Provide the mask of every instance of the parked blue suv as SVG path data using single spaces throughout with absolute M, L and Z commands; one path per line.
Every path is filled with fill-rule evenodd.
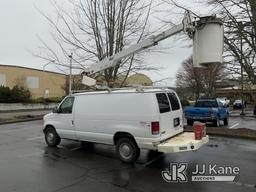
M 213 122 L 213 123 L 216 127 L 220 126 L 220 121 L 224 121 L 224 125 L 228 125 L 229 115 L 229 111 L 226 105 L 225 107 L 218 97 L 217 99 L 201 99 L 197 100 L 194 106 L 185 108 L 185 117 L 187 120 L 187 124 L 192 126 L 194 121 L 207 122 Z

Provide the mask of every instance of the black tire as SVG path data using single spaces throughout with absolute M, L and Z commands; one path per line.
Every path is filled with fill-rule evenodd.
M 47 128 L 45 132 L 45 140 L 48 146 L 51 147 L 55 147 L 60 144 L 61 140 L 61 139 L 54 128 L 50 127 L 51 128 Z
M 188 119 L 187 121 L 187 125 L 193 126 L 193 122 L 194 124 L 193 120 Z
M 229 123 L 229 118 L 228 117 L 224 119 L 224 125 L 228 125 Z
M 134 140 L 130 138 L 120 138 L 117 142 L 116 149 L 118 153 L 120 160 L 126 163 L 135 163 L 138 158 L 140 154 L 140 150 Z
M 213 121 L 213 125 L 216 127 L 219 127 L 220 126 L 220 122 L 219 118 Z

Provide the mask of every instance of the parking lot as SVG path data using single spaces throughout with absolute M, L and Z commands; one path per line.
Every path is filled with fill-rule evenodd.
M 241 109 L 236 110 L 232 109 L 232 107 L 229 108 L 230 117 L 229 118 L 229 125 L 225 126 L 223 122 L 221 122 L 220 127 L 223 128 L 235 129 L 239 128 L 243 128 L 256 130 L 256 116 L 254 115 L 253 114 L 253 110 L 252 106 L 245 109 L 245 116 L 242 116 L 240 115 L 242 111 L 241 110 Z M 207 126 L 212 127 L 214 126 L 210 123 L 207 123 Z M 183 120 L 186 126 L 186 120 L 184 117 L 184 120 Z
M 135 165 L 128 165 L 120 162 L 116 155 L 114 147 L 105 145 L 81 146 L 79 142 L 63 140 L 61 144 L 58 148 L 51 148 L 47 147 L 44 141 L 42 130 L 42 121 L 33 121 L 21 123 L 2 125 L 0 127 L 0 149 L 1 153 L 0 164 L 0 191 L 22 191 L 26 192 L 33 191 L 51 192 L 62 191 L 164 191 L 178 190 L 187 191 L 255 191 L 256 153 L 256 145 L 255 141 L 250 141 L 217 137 L 212 137 L 208 145 L 195 152 L 190 152 L 171 154 L 158 154 L 147 151 L 143 151 L 139 160 Z M 191 182 L 180 184 L 170 183 L 164 182 L 160 172 L 169 168 L 169 164 L 174 162 L 189 162 L 188 172 L 192 171 L 191 165 L 198 163 L 212 163 L 240 167 L 240 173 L 235 182 Z
M 223 128 L 233 129 L 240 128 L 244 128 L 256 130 L 256 118 L 254 117 L 246 117 L 234 116 L 229 118 L 229 125 L 224 125 L 223 121 L 222 123 L 221 121 L 220 127 Z M 214 126 L 210 123 L 207 123 L 207 126 L 212 127 Z M 185 119 L 184 122 L 186 122 Z M 186 126 L 186 123 L 185 124 Z
M 239 128 L 245 128 L 252 129 L 256 130 L 256 118 L 254 117 L 230 117 L 229 124 L 228 126 L 225 127 L 232 129 Z

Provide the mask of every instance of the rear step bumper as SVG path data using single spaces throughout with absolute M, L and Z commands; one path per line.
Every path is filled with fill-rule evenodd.
M 198 149 L 207 143 L 208 143 L 209 139 L 208 135 L 207 135 L 200 140 L 195 140 L 195 138 L 194 133 L 190 132 L 184 132 L 180 134 L 169 139 L 162 143 L 158 145 L 157 146 L 158 151 L 161 152 L 168 153 L 172 153 L 188 151 L 194 151 Z

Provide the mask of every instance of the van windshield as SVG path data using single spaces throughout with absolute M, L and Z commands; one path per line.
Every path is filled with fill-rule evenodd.
M 160 114 L 161 113 L 169 112 L 170 111 L 170 107 L 168 99 L 166 94 L 164 93 L 157 93 L 156 95 L 159 107 Z

